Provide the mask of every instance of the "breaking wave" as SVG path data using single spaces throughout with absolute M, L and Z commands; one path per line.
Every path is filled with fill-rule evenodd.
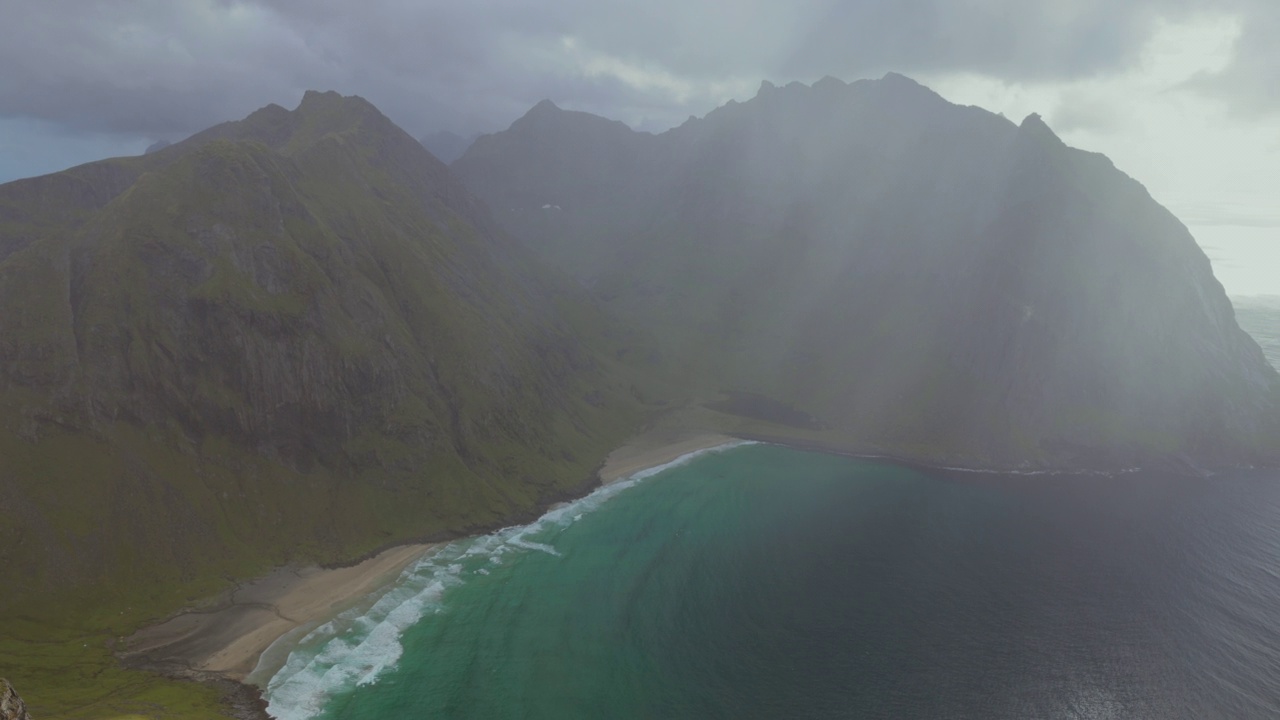
M 551 510 L 530 524 L 505 528 L 486 535 L 455 540 L 436 549 L 405 569 L 395 582 L 357 606 L 343 612 L 304 635 L 291 650 L 282 667 L 267 682 L 265 692 L 269 713 L 279 720 L 307 720 L 321 714 L 330 698 L 351 688 L 376 682 L 383 673 L 395 667 L 403 652 L 401 635 L 425 616 L 444 610 L 447 590 L 466 582 L 469 576 L 489 574 L 491 565 L 501 565 L 509 555 L 538 551 L 559 557 L 555 542 L 560 532 L 626 489 L 660 473 L 704 455 L 754 443 L 741 440 L 689 453 L 672 461 L 636 473 L 623 480 L 602 487 L 584 497 Z M 280 642 L 291 642 L 288 635 Z

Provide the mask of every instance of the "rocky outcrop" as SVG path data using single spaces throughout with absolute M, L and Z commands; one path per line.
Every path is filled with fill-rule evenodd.
M 25 704 L 8 680 L 0 678 L 0 720 L 32 720 L 31 715 L 27 712 Z

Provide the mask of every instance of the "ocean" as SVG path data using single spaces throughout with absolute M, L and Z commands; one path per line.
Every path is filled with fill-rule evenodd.
M 1233 299 L 1237 320 L 1240 326 L 1248 332 L 1256 339 L 1273 366 L 1280 368 L 1280 296 L 1253 296 Z
M 549 513 L 535 523 L 449 544 L 405 571 L 398 582 L 297 641 L 266 680 L 269 711 L 279 718 L 527 718 L 974 718 L 1187 719 L 1280 717 L 1280 472 L 1236 472 L 1202 479 L 1159 474 L 1025 476 L 915 470 L 887 463 L 752 444 L 703 453 L 612 486 Z

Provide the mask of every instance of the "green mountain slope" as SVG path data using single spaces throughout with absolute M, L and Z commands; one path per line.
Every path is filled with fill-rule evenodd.
M 495 217 L 543 258 L 574 274 L 612 309 L 660 338 L 663 357 L 698 392 L 737 391 L 717 408 L 749 414 L 806 418 L 804 435 L 832 446 L 903 453 L 917 458 L 978 465 L 1070 467 L 1180 461 L 1229 464 L 1276 460 L 1280 434 L 1280 381 L 1252 339 L 1239 329 L 1221 286 L 1186 228 L 1106 158 L 1066 147 L 1036 115 L 1019 125 L 977 108 L 955 106 L 905 77 L 890 75 L 879 81 L 765 84 L 754 100 L 732 103 L 658 136 L 633 132 L 618 123 L 542 103 L 502 133 L 481 138 L 451 167 L 495 208 Z
M 115 669 L 105 639 L 273 565 L 288 561 L 348 559 L 394 542 L 485 527 L 527 515 L 544 503 L 587 486 L 602 456 L 630 431 L 639 416 L 625 374 L 613 362 L 626 349 L 584 294 L 545 271 L 495 226 L 484 207 L 425 149 L 362 99 L 310 92 L 294 112 L 274 105 L 144 157 L 110 160 L 0 187 L 0 507 L 0 617 L 0 663 L 39 717 L 104 716 L 189 693 Z

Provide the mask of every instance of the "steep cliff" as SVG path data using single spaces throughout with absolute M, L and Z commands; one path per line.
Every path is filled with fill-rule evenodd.
M 671 368 L 703 393 L 724 389 L 757 393 L 813 418 L 828 443 L 980 465 L 1068 467 L 1178 461 L 1230 464 L 1275 460 L 1280 432 L 1280 381 L 1252 339 L 1239 329 L 1221 286 L 1186 228 L 1104 157 L 1065 146 L 1037 115 L 1018 125 L 978 108 L 956 106 L 907 78 L 892 74 L 880 80 L 763 86 L 755 99 L 727 105 L 658 136 L 633 132 L 618 123 L 542 103 L 502 133 L 480 138 L 452 168 L 498 210 L 495 217 L 545 259 L 575 274 L 617 313 L 651 330 Z
M 236 578 L 288 561 L 347 559 L 405 539 L 458 533 L 518 518 L 591 482 L 593 467 L 632 427 L 636 414 L 625 383 L 612 370 L 612 333 L 586 295 L 546 271 L 492 222 L 486 209 L 444 166 L 369 103 L 331 93 L 308 93 L 296 111 L 273 106 L 145 156 L 109 160 L 0 187 L 0 516 L 0 567 L 9 579 L 0 590 L 0 615 L 15 619 L 0 638 L 0 665 L 25 674 L 14 679 L 54 708 L 77 674 L 53 661 L 33 662 L 35 642 L 51 648 L 61 622 L 91 633 L 165 613 Z M 106 650 L 99 638 L 91 644 L 68 641 L 63 657 L 81 668 Z

